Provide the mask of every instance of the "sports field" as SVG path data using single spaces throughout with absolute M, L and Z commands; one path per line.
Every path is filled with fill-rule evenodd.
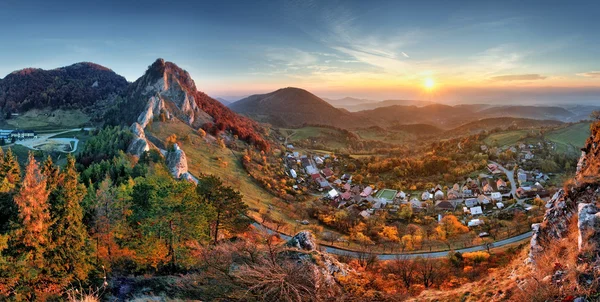
M 382 189 L 376 194 L 376 198 L 383 198 L 387 200 L 393 200 L 397 193 L 397 191 L 396 190 L 386 189 Z

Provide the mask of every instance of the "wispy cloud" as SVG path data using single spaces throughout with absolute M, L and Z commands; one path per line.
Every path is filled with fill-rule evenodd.
M 496 76 L 489 78 L 493 81 L 526 81 L 539 80 L 543 80 L 547 78 L 548 77 L 538 74 L 515 74 L 513 75 L 506 75 Z
M 402 55 L 406 58 L 410 58 L 409 55 L 404 52 L 401 52 Z
M 575 74 L 578 76 L 592 78 L 600 78 L 600 71 L 588 71 L 590 72 L 579 73 Z
M 304 51 L 294 48 L 268 48 L 265 53 L 267 60 L 276 63 L 281 63 L 290 66 L 297 66 L 308 65 L 313 64 L 318 61 L 317 56 L 308 52 Z

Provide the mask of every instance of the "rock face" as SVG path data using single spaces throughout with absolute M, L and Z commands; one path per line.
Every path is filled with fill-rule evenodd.
M 578 241 L 578 246 L 580 253 L 590 249 L 600 250 L 600 209 L 595 204 L 585 203 L 580 203 L 578 206 L 578 228 L 579 232 Z
M 215 121 L 212 117 L 198 107 L 195 99 L 196 87 L 188 72 L 181 69 L 172 63 L 166 62 L 161 58 L 154 62 L 144 76 L 132 84 L 133 88 L 130 97 L 138 99 L 146 104 L 143 110 L 136 120 L 144 129 L 153 118 L 163 114 L 169 119 L 175 117 L 193 127 L 197 128 L 206 123 Z
M 293 247 L 297 248 L 301 250 L 310 251 L 316 250 L 317 246 L 315 237 L 314 236 L 311 232 L 307 231 L 302 231 L 298 233 L 287 242 L 288 247 Z
M 145 152 L 150 150 L 150 146 L 146 138 L 145 133 L 143 129 L 139 123 L 133 123 L 130 129 L 134 135 L 134 137 L 127 150 L 127 152 L 136 156 L 139 157 Z

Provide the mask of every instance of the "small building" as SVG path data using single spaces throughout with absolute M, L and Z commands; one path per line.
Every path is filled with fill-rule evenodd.
M 442 210 L 449 210 L 453 211 L 455 208 L 452 204 L 451 202 L 445 200 L 441 200 L 436 202 L 435 207 Z
M 334 199 L 340 194 L 334 189 L 333 189 L 328 192 L 328 196 L 330 199 Z
M 444 194 L 443 191 L 439 190 L 435 191 L 434 195 L 434 199 L 436 200 L 440 200 L 444 198 Z
M 471 215 L 479 215 L 483 214 L 483 212 L 481 206 L 478 206 L 470 208 L 470 211 Z
M 502 194 L 499 192 L 492 192 L 491 195 L 490 194 L 492 200 L 497 202 L 502 201 Z
M 490 198 L 482 194 L 477 197 L 477 202 L 478 200 L 479 204 L 489 204 L 490 202 Z
M 465 200 L 465 205 L 470 208 L 475 206 L 479 204 L 479 203 L 478 199 L 474 198 L 469 198 Z
M 484 224 L 483 220 L 479 219 L 473 219 L 471 220 L 467 223 L 468 227 L 473 227 L 478 226 Z
M 421 194 L 421 200 L 425 201 L 433 198 L 432 194 L 427 191 L 426 191 Z
M 406 198 L 406 193 L 405 193 L 402 191 L 401 191 L 397 193 L 396 198 L 399 198 L 401 200 L 405 200 Z
M 488 183 L 483 187 L 483 190 L 484 194 L 491 194 L 494 190 L 492 186 Z
M 291 177 L 295 179 L 296 177 L 297 179 L 297 174 L 295 170 L 294 169 L 290 169 L 290 173 Z
M 323 173 L 327 179 L 333 176 L 334 175 L 333 171 L 329 168 L 326 168 L 322 170 Z
M 504 204 L 501 202 L 497 202 L 496 205 L 498 209 L 500 209 L 504 208 Z
M 366 186 L 368 187 L 365 187 L 360 195 L 363 197 L 366 197 L 371 195 L 373 191 L 373 188 L 370 186 Z
M 496 182 L 497 189 L 500 190 L 505 190 L 507 188 L 507 184 L 504 180 L 500 179 L 499 178 Z
M 10 138 L 19 139 L 17 140 L 30 139 L 35 138 L 36 136 L 35 132 L 32 130 L 15 130 L 10 133 Z

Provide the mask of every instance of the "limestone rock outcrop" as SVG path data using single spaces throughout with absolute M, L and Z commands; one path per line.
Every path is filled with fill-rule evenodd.
M 139 157 L 145 152 L 150 150 L 150 146 L 146 138 L 145 133 L 143 129 L 139 123 L 133 123 L 130 129 L 134 135 L 134 137 L 132 141 L 128 147 L 127 152 L 138 157 Z
M 580 203 L 578 206 L 578 228 L 579 232 L 578 241 L 578 248 L 580 252 L 583 252 L 590 249 L 600 250 L 600 209 L 595 204 L 587 203 Z

